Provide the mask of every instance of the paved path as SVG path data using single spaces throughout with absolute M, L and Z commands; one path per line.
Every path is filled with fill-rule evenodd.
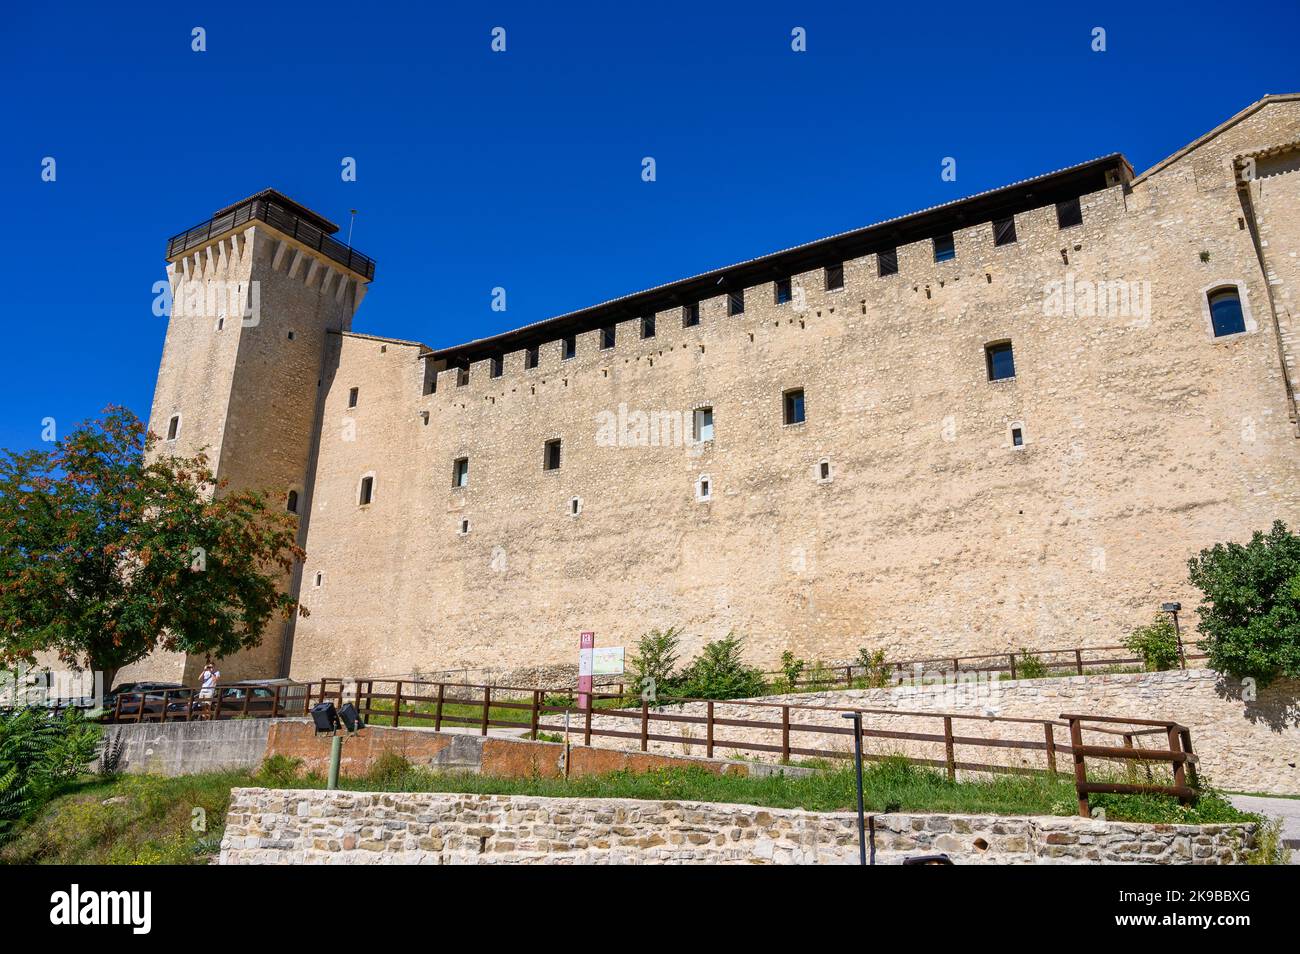
M 1261 814 L 1271 818 L 1282 818 L 1282 833 L 1284 841 L 1292 850 L 1292 865 L 1300 865 L 1300 799 L 1296 799 L 1242 795 L 1230 795 L 1229 799 L 1234 806 L 1242 810 Z

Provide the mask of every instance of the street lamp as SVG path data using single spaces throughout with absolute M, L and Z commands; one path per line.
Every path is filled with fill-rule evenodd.
M 1161 605 L 1161 610 L 1171 614 L 1174 623 L 1180 664 L 1181 668 L 1186 669 L 1186 662 L 1178 620 L 1178 613 L 1182 608 L 1180 602 L 1166 602 Z

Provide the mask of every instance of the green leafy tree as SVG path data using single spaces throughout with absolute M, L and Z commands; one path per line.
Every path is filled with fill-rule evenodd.
M 638 641 L 635 653 L 629 662 L 629 673 L 631 677 L 631 689 L 637 695 L 652 701 L 649 696 L 667 696 L 672 694 L 679 656 L 681 630 L 675 626 L 663 631 L 656 628 L 641 637 Z
M 1124 640 L 1125 647 L 1142 658 L 1146 671 L 1162 671 L 1172 669 L 1178 666 L 1180 661 L 1178 649 L 1177 633 L 1173 622 L 1166 616 L 1157 616 L 1151 624 L 1135 628 Z
M 1281 677 L 1300 678 L 1300 537 L 1290 532 L 1279 519 L 1267 534 L 1256 531 L 1248 544 L 1221 543 L 1206 549 L 1189 561 L 1189 579 L 1203 592 L 1198 630 L 1204 638 L 1198 644 L 1207 655 L 1211 669 L 1238 678 L 1253 677 L 1261 687 Z
M 101 418 L 82 424 L 48 450 L 0 451 L 0 664 L 33 663 L 38 652 L 53 652 L 67 666 L 101 671 L 108 687 L 120 669 L 159 649 L 222 656 L 257 645 L 266 624 L 275 613 L 288 617 L 299 605 L 279 588 L 283 575 L 305 554 L 295 545 L 296 520 L 269 505 L 264 495 L 251 491 L 230 492 L 211 474 L 204 456 L 182 458 L 150 453 L 157 440 L 128 409 L 109 407 Z
M 768 689 L 761 669 L 744 664 L 741 656 L 742 640 L 730 632 L 726 637 L 705 644 L 700 653 L 683 672 L 680 680 L 683 694 L 692 698 L 715 699 L 731 699 L 762 695 Z

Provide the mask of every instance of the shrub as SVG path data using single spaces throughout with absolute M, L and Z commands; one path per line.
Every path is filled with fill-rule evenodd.
M 27 707 L 9 712 L 0 712 L 0 841 L 9 835 L 15 823 L 31 815 L 56 794 L 61 787 L 83 773 L 95 759 L 100 737 L 100 727 L 86 721 L 77 709 L 67 709 L 60 715 L 43 708 Z
M 1189 561 L 1189 578 L 1205 595 L 1199 611 L 1200 648 L 1206 652 L 1211 669 L 1238 678 L 1253 677 L 1261 687 L 1280 677 L 1300 678 L 1300 536 L 1291 533 L 1281 520 L 1275 521 L 1269 533 L 1255 532 L 1248 544 L 1219 544 L 1203 550 Z
M 120 773 L 122 759 L 125 753 L 126 745 L 126 740 L 122 732 L 118 731 L 105 739 L 101 748 L 98 773 L 105 780 L 111 779 Z
M 805 671 L 807 664 L 805 660 L 796 656 L 792 651 L 787 650 L 782 653 L 780 667 L 781 675 L 777 684 L 773 687 L 775 691 L 781 693 L 796 692 L 799 688 L 799 682 Z
M 398 786 L 413 770 L 413 766 L 406 758 L 392 750 L 385 750 L 375 759 L 366 775 L 367 782 L 382 788 Z
M 731 632 L 725 638 L 706 643 L 700 653 L 681 674 L 680 680 L 683 693 L 691 698 L 720 699 L 744 698 L 764 694 L 767 689 L 762 670 L 746 665 L 741 658 L 742 639 Z
M 1168 617 L 1158 616 L 1151 624 L 1135 628 L 1124 640 L 1125 647 L 1142 658 L 1147 671 L 1163 671 L 1175 668 L 1179 663 L 1178 641 L 1175 626 Z
M 1022 647 L 1016 660 L 1017 678 L 1026 679 L 1034 679 L 1043 678 L 1048 675 L 1048 669 L 1039 656 L 1030 652 Z
M 889 686 L 891 681 L 891 666 L 886 662 L 884 649 L 872 650 L 866 647 L 861 647 L 858 652 L 855 665 L 864 669 L 864 675 L 859 679 L 854 681 L 853 688 L 883 688 Z
M 636 650 L 629 663 L 629 673 L 632 677 L 630 687 L 631 692 L 653 703 L 656 696 L 667 696 L 673 694 L 681 632 L 678 627 L 670 627 L 662 632 L 657 627 L 638 639 Z
M 286 756 L 281 754 L 275 754 L 264 759 L 257 774 L 257 779 L 268 787 L 288 787 L 295 783 L 298 779 L 303 762 L 300 758 Z

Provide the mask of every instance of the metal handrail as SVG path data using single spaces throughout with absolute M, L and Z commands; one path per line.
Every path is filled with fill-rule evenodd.
M 274 202 L 261 198 L 250 200 L 223 214 L 207 220 L 185 231 L 173 236 L 168 240 L 166 258 L 172 259 L 220 234 L 227 232 L 254 219 L 260 220 L 370 280 L 375 276 L 375 263 L 373 259 L 332 238 L 323 230 Z

